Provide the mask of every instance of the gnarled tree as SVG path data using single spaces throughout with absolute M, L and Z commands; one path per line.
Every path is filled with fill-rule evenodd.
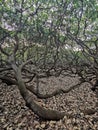
M 43 1 L 36 0 L 34 1 L 29 0 L 27 1 L 17 1 L 9 0 L 5 2 L 0 0 L 0 20 L 1 18 L 0 27 L 0 79 L 9 85 L 17 84 L 21 94 L 29 108 L 33 110 L 36 114 L 45 119 L 56 120 L 60 119 L 64 117 L 65 113 L 49 109 L 44 108 L 36 102 L 31 94 L 28 90 L 32 92 L 40 98 L 47 98 L 60 93 L 68 92 L 76 86 L 66 90 L 59 89 L 55 91 L 51 94 L 43 95 L 39 94 L 38 87 L 36 92 L 33 87 L 27 86 L 27 83 L 31 81 L 36 77 L 37 80 L 43 77 L 55 76 L 59 76 L 61 74 L 66 75 L 66 74 L 70 75 L 74 74 L 74 76 L 78 75 L 82 79 L 81 82 L 90 82 L 91 78 L 96 78 L 96 82 L 95 86 L 97 85 L 98 81 L 98 35 L 96 30 L 98 30 L 98 4 L 97 0 L 90 1 L 90 0 L 69 1 L 57 0 L 49 1 L 51 0 Z M 38 81 L 37 82 L 37 87 L 39 86 Z

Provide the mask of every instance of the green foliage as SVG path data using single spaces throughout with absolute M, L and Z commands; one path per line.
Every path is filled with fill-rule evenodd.
M 67 60 L 71 61 L 74 59 L 84 59 L 85 56 L 80 52 L 76 53 L 73 49 L 76 45 L 77 47 L 77 42 L 68 35 L 69 32 L 73 37 L 77 39 L 81 39 L 87 47 L 83 46 L 86 53 L 90 53 L 89 52 L 87 48 L 93 47 L 91 46 L 97 47 L 94 45 L 98 43 L 97 41 L 95 44 L 96 38 L 97 40 L 98 20 L 98 4 L 97 0 L 84 0 L 86 1 L 80 0 L 76 0 L 72 1 L 68 0 L 64 1 L 65 0 L 46 0 L 48 1 L 42 0 L 35 0 L 21 1 L 19 0 L 15 1 L 11 0 L 7 0 L 5 1 L 1 0 L 0 3 L 0 20 L 1 18 L 0 25 L 0 39 L 2 39 L 4 35 L 9 34 L 8 37 L 9 37 L 14 40 L 15 40 L 15 38 L 16 34 L 19 40 L 19 48 L 16 54 L 16 59 L 19 60 L 21 59 L 26 60 L 31 57 L 35 60 L 41 59 L 45 58 L 48 63 L 49 59 L 51 60 L 49 61 L 54 61 L 54 57 L 58 56 L 57 57 L 60 59 Z M 13 50 L 13 47 L 15 43 L 11 41 L 7 42 L 7 40 L 5 37 L 5 43 L 9 45 L 7 46 L 5 50 L 11 54 Z M 65 49 L 65 45 L 71 46 L 71 49 Z M 24 47 L 26 48 L 27 46 L 27 49 L 23 49 Z M 57 54 L 57 50 L 58 52 L 60 54 Z

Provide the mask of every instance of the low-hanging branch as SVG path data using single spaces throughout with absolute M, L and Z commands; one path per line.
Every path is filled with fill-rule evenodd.
M 25 84 L 22 78 L 21 71 L 22 67 L 20 67 L 22 66 L 18 67 L 14 64 L 12 64 L 12 67 L 15 72 L 16 78 L 18 83 L 18 87 L 20 91 L 20 93 L 25 101 L 28 107 L 36 114 L 40 117 L 47 120 L 58 120 L 64 117 L 65 116 L 65 112 L 61 112 L 54 110 L 44 108 L 41 106 L 35 101 L 34 100 L 32 95 L 28 92 Z
M 58 95 L 62 93 L 67 93 L 76 88 L 80 86 L 83 82 L 81 82 L 77 83 L 76 85 L 74 85 L 71 87 L 64 90 L 65 89 L 59 88 L 57 89 L 51 93 L 44 94 L 38 93 L 39 92 L 35 90 L 33 86 L 27 86 L 27 89 L 37 96 L 37 97 L 41 99 L 45 99 Z
M 67 93 L 76 88 L 80 86 L 83 82 L 82 80 L 81 82 L 80 82 L 75 85 L 71 86 L 71 87 L 66 89 L 60 88 L 59 88 L 55 90 L 51 93 L 43 94 L 42 95 L 39 91 L 35 90 L 33 85 L 31 86 L 26 85 L 26 88 L 35 95 L 38 97 L 36 98 L 45 99 L 50 98 L 54 96 L 58 95 L 62 93 Z M 1 80 L 8 85 L 18 85 L 17 81 L 14 79 L 10 78 L 6 76 L 2 76 L 4 77 L 0 77 Z M 26 83 L 27 83 L 27 82 L 26 81 Z

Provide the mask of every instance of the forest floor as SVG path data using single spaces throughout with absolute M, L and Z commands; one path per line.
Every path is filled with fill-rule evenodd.
M 55 110 L 64 111 L 73 116 L 69 116 L 71 117 L 66 116 L 62 119 L 58 121 L 46 121 L 41 119 L 36 115 L 27 107 L 26 108 L 25 103 L 18 90 L 17 86 L 13 85 L 14 86 L 8 86 L 0 81 L 0 130 L 98 130 L 98 111 L 94 113 L 89 109 L 96 109 L 95 105 L 97 101 L 96 94 L 91 90 L 91 86 L 87 83 L 84 83 L 78 87 L 72 90 L 68 93 L 64 93 L 59 95 L 54 96 L 48 99 L 45 99 L 41 100 L 36 98 L 40 105 L 48 107 Z M 52 77 L 45 79 L 41 79 L 39 85 L 40 86 L 39 91 L 42 93 L 52 92 L 56 89 L 61 87 L 61 88 L 65 89 L 74 85 L 78 83 L 78 78 L 71 78 L 67 76 L 68 77 L 60 77 L 54 78 L 56 77 Z M 34 83 L 30 84 L 32 85 L 33 84 L 34 86 Z

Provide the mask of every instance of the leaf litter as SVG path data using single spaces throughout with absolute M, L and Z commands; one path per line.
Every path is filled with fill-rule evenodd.
M 98 130 L 98 110 L 96 112 L 92 110 L 98 109 L 96 106 L 96 104 L 98 100 L 95 93 L 91 91 L 91 87 L 88 83 L 84 83 L 77 88 L 76 88 L 72 90 L 68 93 L 66 93 L 54 96 L 48 99 L 44 99 L 42 100 L 38 99 L 39 103 L 43 105 L 44 106 L 61 111 L 65 111 L 67 113 L 71 115 L 70 117 L 66 116 L 62 119 L 58 121 L 46 121 L 41 119 L 36 115 L 27 107 L 26 108 L 25 103 L 19 92 L 18 88 L 14 85 L 12 86 L 8 86 L 0 81 L 0 130 Z M 56 78 L 54 77 L 46 79 L 40 79 L 44 81 L 45 82 L 40 82 L 40 87 L 39 89 L 41 93 L 47 93 L 47 91 L 50 93 L 59 87 L 63 87 L 65 89 L 68 87 L 70 87 L 78 81 L 77 79 L 73 79 L 69 77 L 61 78 L 63 77 Z

